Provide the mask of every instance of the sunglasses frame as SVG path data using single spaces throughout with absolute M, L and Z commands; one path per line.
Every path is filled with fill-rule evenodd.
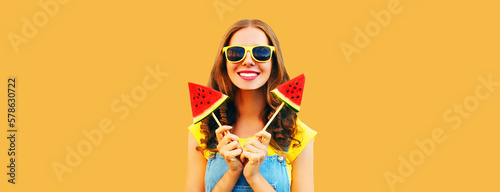
M 237 45 L 233 45 L 231 46 L 227 46 L 223 47 L 222 51 L 226 58 L 226 60 L 232 63 L 236 63 L 240 62 L 245 59 L 248 51 L 250 51 L 252 57 L 255 61 L 260 62 L 267 62 L 271 60 L 273 55 L 274 50 L 275 52 L 275 47 L 270 45 L 263 45 L 247 46 Z M 227 54 L 227 50 L 233 47 L 242 47 L 245 49 L 245 53 L 243 57 L 240 60 L 236 61 L 230 61 L 228 58 Z M 271 54 L 269 59 L 264 61 L 256 59 L 254 56 L 253 52 L 253 48 L 255 48 L 256 47 L 267 47 L 271 49 Z

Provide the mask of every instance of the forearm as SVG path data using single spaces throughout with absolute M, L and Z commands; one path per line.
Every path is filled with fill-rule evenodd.
M 275 191 L 274 189 L 264 177 L 260 174 L 256 175 L 251 178 L 247 178 L 247 181 L 250 185 L 252 189 L 256 192 L 264 192 Z
M 236 183 L 240 176 L 242 171 L 234 171 L 228 170 L 219 181 L 218 181 L 213 190 L 213 192 L 219 192 L 232 191 Z

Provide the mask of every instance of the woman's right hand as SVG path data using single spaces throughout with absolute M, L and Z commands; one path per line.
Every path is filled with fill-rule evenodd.
M 231 171 L 241 172 L 243 169 L 243 165 L 239 157 L 241 154 L 243 150 L 240 144 L 239 143 L 239 139 L 240 138 L 235 135 L 230 133 L 229 130 L 233 128 L 230 126 L 222 126 L 215 130 L 215 132 L 218 143 L 217 148 L 220 154 L 222 155 Z

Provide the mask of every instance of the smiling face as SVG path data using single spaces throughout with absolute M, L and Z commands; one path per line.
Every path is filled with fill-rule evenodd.
M 269 78 L 271 73 L 272 63 L 272 59 L 266 62 L 259 62 L 253 59 L 250 51 L 247 51 L 245 57 L 242 61 L 235 63 L 226 60 L 227 72 L 233 84 L 237 87 L 242 90 L 255 90 L 263 86 L 267 82 Z M 269 45 L 268 39 L 265 33 L 261 29 L 253 27 L 247 27 L 241 29 L 234 33 L 230 41 L 228 46 L 235 45 L 249 46 L 262 45 Z

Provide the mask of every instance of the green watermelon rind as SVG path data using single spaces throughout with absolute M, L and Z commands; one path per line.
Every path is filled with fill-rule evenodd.
M 222 93 L 222 97 L 219 99 L 213 104 L 212 105 L 197 116 L 193 118 L 194 125 L 195 124 L 199 122 L 205 118 L 209 115 L 221 105 L 227 100 L 228 96 L 223 94 Z
M 277 89 L 275 89 L 271 91 L 278 99 L 284 102 L 294 110 L 295 112 L 299 112 L 300 108 L 301 107 L 290 100 Z

